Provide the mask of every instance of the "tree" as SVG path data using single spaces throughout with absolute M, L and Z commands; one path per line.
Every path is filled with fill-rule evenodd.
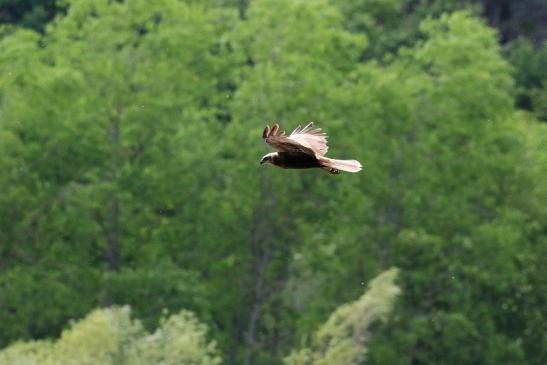
M 58 340 L 52 342 L 47 340 L 15 343 L 0 352 L 0 363 L 43 364 L 70 364 L 76 362 L 80 364 L 125 364 L 132 365 L 156 363 L 169 364 L 188 363 L 206 365 L 221 364 L 215 343 L 207 340 L 207 327 L 200 323 L 192 312 L 184 311 L 161 319 L 158 328 L 148 334 L 139 320 L 131 319 L 131 312 L 128 306 L 95 310 L 79 321 L 72 324 L 69 329 L 65 329 Z M 394 283 L 397 272 L 395 268 L 381 274 L 369 283 L 369 288 L 359 299 L 338 308 L 318 331 L 310 348 L 302 349 L 294 352 L 284 361 L 288 364 L 337 364 L 343 361 L 348 364 L 362 360 L 365 354 L 371 325 L 379 319 L 385 319 L 389 313 L 395 299 L 399 293 L 399 289 Z
M 208 341 L 206 337 L 207 329 L 192 313 L 183 311 L 162 319 L 158 328 L 152 333 L 146 333 L 140 321 L 131 319 L 129 307 L 112 307 L 114 308 L 96 310 L 64 331 L 59 339 L 53 342 L 47 340 L 13 344 L 0 352 L 0 363 L 5 364 L 98 364 L 102 365 L 115 364 L 140 365 L 155 363 L 170 364 L 179 364 L 216 365 L 220 363 L 215 343 Z
M 0 23 L 16 23 L 22 26 L 30 28 L 40 32 L 44 31 L 46 24 L 53 19 L 56 13 L 62 11 L 62 7 L 56 6 L 56 2 L 52 0 L 3 0 L 0 3 Z
M 510 44 L 506 48 L 507 57 L 515 69 L 515 80 L 517 85 L 516 92 L 516 105 L 521 108 L 533 112 L 537 118 L 543 121 L 547 121 L 547 72 L 544 66 L 547 62 L 547 43 L 544 43 L 542 47 L 535 47 L 531 42 L 524 38 L 520 38 Z
M 299 231 L 300 219 L 309 220 L 318 198 L 312 198 L 307 203 L 301 199 L 295 204 L 295 197 L 305 196 L 313 190 L 314 173 L 293 174 L 289 171 L 276 171 L 258 166 L 258 162 L 265 149 L 261 146 L 260 133 L 266 121 L 278 121 L 287 129 L 295 127 L 311 116 L 320 122 L 328 106 L 324 104 L 324 91 L 342 81 L 344 73 L 351 69 L 357 59 L 363 39 L 344 30 L 341 23 L 341 14 L 327 1 L 269 1 L 252 2 L 246 14 L 246 20 L 235 29 L 232 38 L 235 49 L 245 56 L 246 66 L 242 71 L 230 110 L 232 121 L 226 128 L 222 147 L 226 154 L 218 166 L 224 190 L 211 197 L 213 203 L 222 199 L 221 222 L 215 222 L 212 228 L 229 233 L 225 240 L 234 259 L 226 269 L 237 278 L 239 291 L 234 299 L 239 310 L 231 313 L 234 317 L 230 321 L 230 337 L 235 343 L 229 347 L 245 346 L 240 351 L 230 355 L 227 361 L 247 364 L 275 362 L 292 344 L 296 329 L 291 324 L 297 317 L 291 303 L 293 297 L 298 295 L 289 289 L 290 269 L 293 254 L 306 239 Z M 223 288 L 232 284 L 219 280 L 219 287 Z
M 368 363 L 519 363 L 544 364 L 545 307 L 543 284 L 547 212 L 545 208 L 545 127 L 530 113 L 516 111 L 513 104 L 515 88 L 510 67 L 501 54 L 498 35 L 476 12 L 451 12 L 463 3 L 446 0 L 416 4 L 404 26 L 397 26 L 409 3 L 366 0 L 336 2 L 324 0 L 242 1 L 107 1 L 71 0 L 66 15 L 49 24 L 44 35 L 11 26 L 0 30 L 0 303 L 1 345 L 24 339 L 56 338 L 67 323 L 102 305 L 129 304 L 148 332 L 157 328 L 162 310 L 192 309 L 207 325 L 229 364 L 280 363 L 300 339 L 316 331 L 339 306 L 362 295 L 363 285 L 388 267 L 399 267 L 403 294 L 393 309 L 393 320 L 377 329 L 377 336 L 346 353 L 358 357 L 366 346 Z M 312 119 L 331 136 L 329 155 L 362 160 L 365 169 L 359 174 L 329 176 L 320 171 L 286 171 L 257 165 L 267 148 L 259 138 L 265 123 L 277 121 L 287 130 Z M 534 59 L 525 47 L 514 55 L 515 66 Z M 523 66 L 516 83 L 541 73 L 531 66 Z M 331 351 L 312 339 L 304 352 Z
M 14 335 L 41 336 L 48 329 L 60 329 L 68 318 L 80 316 L 98 304 L 131 303 L 137 305 L 138 291 L 112 292 L 111 286 L 124 287 L 138 278 L 140 288 L 160 285 L 174 278 L 189 281 L 172 284 L 173 297 L 153 296 L 148 305 L 155 314 L 165 307 L 179 309 L 193 300 L 185 288 L 199 286 L 195 273 L 187 273 L 200 264 L 193 255 L 197 227 L 190 218 L 200 216 L 194 209 L 207 192 L 201 190 L 202 182 L 212 178 L 213 170 L 195 169 L 203 160 L 214 159 L 215 145 L 205 141 L 214 141 L 225 105 L 224 88 L 230 81 L 229 65 L 232 59 L 226 55 L 219 34 L 229 27 L 235 12 L 206 12 L 203 7 L 176 1 L 147 2 L 73 1 L 66 16 L 55 20 L 43 38 L 29 30 L 14 30 L 2 39 L 0 98 L 2 106 L 1 168 L 9 172 L 1 176 L 2 255 L 7 273 L 3 282 L 9 289 L 16 272 L 26 267 L 30 272 L 51 272 L 47 279 L 62 281 L 51 285 L 52 297 L 69 299 L 78 292 L 78 287 L 66 284 L 67 280 L 91 289 L 88 297 L 73 312 L 68 301 L 54 304 L 60 311 L 43 308 L 36 315 L 5 329 L 3 343 Z M 16 313 L 26 307 L 16 301 L 25 289 L 20 285 L 11 289 L 13 296 L 6 298 L 14 318 L 22 318 Z M 25 297 L 28 302 L 39 302 L 40 291 Z M 27 320 L 45 324 L 38 328 L 28 325 Z M 73 294 L 56 294 L 56 288 Z M 36 281 L 40 275 L 30 274 Z M 157 313 L 150 320 L 157 321 Z
M 401 291 L 395 284 L 397 270 L 393 268 L 380 274 L 369 283 L 369 288 L 358 300 L 341 306 L 334 311 L 329 318 L 317 331 L 310 346 L 291 353 L 285 360 L 286 365 L 312 365 L 363 364 L 370 335 L 371 327 L 379 318 L 385 320 L 391 309 L 396 298 Z

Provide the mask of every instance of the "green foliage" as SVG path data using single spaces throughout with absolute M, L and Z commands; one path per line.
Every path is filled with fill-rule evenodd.
M 47 23 L 52 20 L 57 11 L 58 13 L 62 9 L 56 5 L 56 0 L 0 0 L 0 23 L 17 23 L 22 26 L 30 28 L 39 31 L 43 31 Z
M 83 268 L 67 267 L 61 270 L 49 271 L 41 267 L 31 268 L 15 267 L 8 270 L 4 270 L 0 276 L 0 309 L 0 321 L 3 329 L 0 334 L 0 339 L 4 344 L 17 339 L 26 339 L 32 336 L 41 337 L 59 333 L 67 318 L 74 318 L 82 316 L 96 303 L 95 294 L 99 288 L 100 281 L 96 270 L 89 268 Z
M 318 330 L 314 337 L 310 346 L 291 353 L 285 360 L 286 365 L 298 365 L 315 364 L 319 365 L 352 364 L 358 364 L 363 362 L 366 352 L 366 346 L 369 339 L 372 324 L 379 319 L 384 319 L 391 310 L 394 300 L 401 292 L 394 282 L 398 271 L 393 268 L 382 273 L 370 282 L 368 290 L 356 301 L 340 306 Z
M 359 0 L 342 2 L 323 0 L 197 1 L 75 0 L 67 2 L 67 12 L 48 24 L 43 35 L 14 26 L 0 29 L 0 286 L 0 346 L 32 338 L 35 342 L 11 345 L 2 356 L 17 353 L 29 363 L 55 356 L 71 330 L 60 333 L 68 322 L 102 306 L 130 304 L 137 321 L 124 314 L 92 314 L 112 318 L 112 328 L 98 320 L 77 340 L 106 356 L 104 361 L 145 363 L 174 362 L 208 348 L 202 335 L 185 337 L 195 350 L 169 342 L 174 332 L 201 327 L 184 315 L 176 320 L 161 319 L 161 312 L 189 309 L 207 324 L 227 364 L 280 364 L 285 357 L 295 363 L 352 363 L 364 357 L 371 364 L 408 364 L 419 363 L 544 364 L 546 354 L 547 292 L 544 288 L 547 222 L 546 143 L 542 109 L 544 52 L 520 41 L 507 47 L 509 63 L 502 57 L 498 34 L 479 17 L 479 10 L 452 11 L 469 3 L 446 0 L 426 2 Z M 278 122 L 288 130 L 311 119 L 331 136 L 329 156 L 362 160 L 364 172 L 333 177 L 314 171 L 287 171 L 257 165 L 266 150 L 259 136 L 265 123 Z M 387 268 L 398 267 L 401 292 L 390 321 L 376 325 L 366 322 L 391 306 L 379 303 L 389 295 L 375 289 L 396 287 L 375 283 L 363 297 L 363 285 Z M 513 100 L 528 100 L 530 113 L 516 111 Z M 114 343 L 135 343 L 112 348 L 97 339 L 115 337 Z M 77 356 L 75 344 L 70 349 L 59 362 Z M 203 355 L 214 364 L 220 354 Z M 295 352 L 300 338 L 311 339 Z
M 184 311 L 162 319 L 157 329 L 152 333 L 145 332 L 140 321 L 131 319 L 129 307 L 114 307 L 109 309 L 96 310 L 64 331 L 58 341 L 36 341 L 14 344 L 0 352 L 0 364 L 56 364 L 124 364 L 128 365 L 153 364 L 182 364 L 213 365 L 220 364 L 215 343 L 207 340 L 206 336 L 207 328 L 197 320 L 191 312 Z
M 544 43 L 542 47 L 535 48 L 532 43 L 524 38 L 511 43 L 507 48 L 508 59 L 515 68 L 515 79 L 517 84 L 516 97 L 517 106 L 531 111 L 542 121 L 547 121 L 547 69 L 545 66 L 547 63 L 547 43 Z
M 222 90 L 231 76 L 226 72 L 230 59 L 222 56 L 222 45 L 216 35 L 233 20 L 230 12 L 219 23 L 216 11 L 206 13 L 203 8 L 174 1 L 159 3 L 153 9 L 145 1 L 115 2 L 78 1 L 71 4 L 68 14 L 51 25 L 41 46 L 37 35 L 20 29 L 2 40 L 0 94 L 2 106 L 2 168 L 11 171 L 0 178 L 2 189 L 2 253 L 10 257 L 9 264 L 51 272 L 52 277 L 67 275 L 72 282 L 88 287 L 85 267 L 95 278 L 86 305 L 74 312 L 70 298 L 78 293 L 77 285 L 65 289 L 71 292 L 55 305 L 66 310 L 41 311 L 37 316 L 52 329 L 58 329 L 74 313 L 81 315 L 100 303 L 134 303 L 139 314 L 158 313 L 161 308 L 177 309 L 192 302 L 196 292 L 202 292 L 194 276 L 189 276 L 176 265 L 198 261 L 188 253 L 195 245 L 192 218 L 197 215 L 193 208 L 207 192 L 200 190 L 201 181 L 210 177 L 213 171 L 201 170 L 204 175 L 184 174 L 215 150 L 211 149 L 198 156 L 189 152 L 200 149 L 198 142 L 219 128 L 213 123 L 224 108 Z M 15 332 L 25 336 L 40 336 L 47 332 L 40 326 L 25 326 L 25 320 Z M 12 318 L 26 317 L 23 305 L 17 304 L 14 296 L 7 300 L 13 308 Z M 137 304 L 146 289 L 154 287 L 148 310 Z M 137 280 L 140 288 L 126 292 Z M 145 323 L 157 322 L 157 315 L 152 315 Z M 104 279 L 100 273 L 105 269 L 111 272 Z

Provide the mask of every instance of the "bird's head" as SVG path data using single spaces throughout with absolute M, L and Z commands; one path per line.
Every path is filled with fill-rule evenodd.
M 273 160 L 272 162 L 273 157 L 277 155 L 277 154 L 275 151 L 274 153 L 270 153 L 263 156 L 260 162 L 261 166 L 262 165 L 266 163 L 270 163 L 273 164 Z

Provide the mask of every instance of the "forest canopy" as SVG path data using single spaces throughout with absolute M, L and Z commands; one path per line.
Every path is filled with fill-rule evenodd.
M 102 363 L 87 351 L 104 355 L 103 364 L 146 364 L 151 363 L 331 365 L 350 364 L 545 364 L 547 360 L 547 183 L 547 45 L 544 30 L 535 19 L 546 11 L 540 1 L 501 1 L 498 9 L 491 1 L 329 0 L 122 0 L 9 1 L 0 3 L 0 122 L 0 363 Z M 259 166 L 260 157 L 269 150 L 260 138 L 264 125 L 276 121 L 287 130 L 312 120 L 331 137 L 329 155 L 359 159 L 365 168 L 360 173 L 330 176 L 320 171 L 292 171 Z

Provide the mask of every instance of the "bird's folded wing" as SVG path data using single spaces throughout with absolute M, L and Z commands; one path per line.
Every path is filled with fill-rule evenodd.
M 263 135 L 264 140 L 275 150 L 279 152 L 298 152 L 308 154 L 314 156 L 315 152 L 307 143 L 303 143 L 290 137 L 286 136 L 284 131 L 279 131 L 279 124 L 274 124 L 271 129 L 267 125 L 264 130 Z
M 314 151 L 315 155 L 323 156 L 327 153 L 328 149 L 327 140 L 327 135 L 322 132 L 320 128 L 313 129 L 313 122 L 311 122 L 302 129 L 300 126 L 295 129 L 288 138 L 295 141 L 300 144 Z

